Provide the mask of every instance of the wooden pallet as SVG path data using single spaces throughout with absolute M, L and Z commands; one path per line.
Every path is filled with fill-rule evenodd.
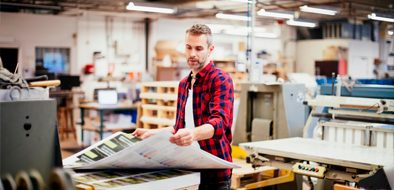
M 256 170 L 250 171 L 245 171 L 233 174 L 231 187 L 234 189 L 254 189 L 258 188 L 284 184 L 291 182 L 294 182 L 294 174 L 291 170 L 281 169 L 271 167 L 267 166 L 263 166 Z
M 157 81 L 155 82 L 149 82 L 141 83 L 141 92 L 140 96 L 141 98 L 141 104 L 139 110 L 139 114 L 138 118 L 137 127 L 144 128 L 160 128 L 175 125 L 176 103 L 177 98 L 178 86 L 179 82 L 175 81 Z
M 238 189 L 243 187 L 248 184 L 263 180 L 264 179 L 265 179 L 263 175 L 261 175 L 262 170 L 261 169 L 257 169 L 255 170 L 251 168 L 249 169 L 242 168 L 242 170 L 235 170 L 234 168 L 231 180 L 231 189 Z
M 245 185 L 259 181 L 269 178 L 269 177 L 264 175 L 264 172 L 270 170 L 275 169 L 272 167 L 266 167 L 268 166 L 261 167 L 254 169 L 251 166 L 251 164 L 247 164 L 245 160 L 239 159 L 233 159 L 233 162 L 242 167 L 233 169 L 231 181 L 231 189 L 240 189 L 244 187 Z

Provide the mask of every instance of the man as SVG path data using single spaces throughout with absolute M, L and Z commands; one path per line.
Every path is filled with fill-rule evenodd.
M 231 162 L 231 144 L 232 138 L 231 129 L 232 123 L 234 94 L 232 78 L 226 73 L 215 67 L 213 63 L 209 58 L 215 48 L 212 42 L 212 34 L 210 29 L 207 25 L 196 24 L 186 31 L 186 48 L 185 52 L 188 65 L 191 70 L 190 74 L 180 81 L 178 93 L 176 122 L 175 126 L 161 129 L 137 129 L 133 134 L 138 137 L 142 138 L 146 138 L 162 130 L 169 130 L 174 134 L 170 139 L 171 142 L 180 146 L 188 146 L 194 144 L 204 150 L 220 158 Z M 199 189 L 230 189 L 231 173 L 231 169 L 212 169 L 201 171 L 201 181 Z

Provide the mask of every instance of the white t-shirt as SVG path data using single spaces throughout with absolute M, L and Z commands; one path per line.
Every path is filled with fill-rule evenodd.
M 193 112 L 193 90 L 189 89 L 188 91 L 188 95 L 185 108 L 185 128 L 187 128 L 191 129 L 195 128 Z M 200 148 L 198 142 L 196 141 L 195 140 L 192 144 L 192 146 L 196 146 L 196 147 Z

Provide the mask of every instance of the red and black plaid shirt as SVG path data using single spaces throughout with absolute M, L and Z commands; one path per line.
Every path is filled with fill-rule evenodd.
M 231 147 L 232 138 L 231 129 L 233 118 L 233 109 L 234 95 L 233 82 L 230 76 L 223 71 L 215 67 L 212 61 L 197 74 L 193 89 L 193 109 L 194 123 L 196 127 L 206 124 L 211 124 L 214 129 L 214 134 L 212 138 L 199 141 L 199 144 L 202 149 L 220 158 L 232 162 Z M 178 90 L 177 109 L 175 131 L 185 127 L 185 107 L 188 95 L 188 90 L 191 83 L 191 73 L 190 75 L 180 81 Z M 201 182 L 208 180 L 217 182 L 230 180 L 231 176 L 231 169 L 214 169 L 210 170 L 205 170 L 201 171 Z

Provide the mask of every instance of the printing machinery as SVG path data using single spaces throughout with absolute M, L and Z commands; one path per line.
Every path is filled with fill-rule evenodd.
M 27 80 L 22 77 L 18 63 L 13 73 L 4 68 L 0 57 L 0 179 L 0 189 L 32 189 L 34 180 L 34 189 L 41 189 L 41 187 L 50 185 L 51 172 L 53 168 L 62 166 L 59 141 L 58 140 L 56 122 L 56 101 L 49 99 L 49 89 L 41 87 L 57 86 L 61 83 L 58 80 L 48 81 L 46 76 L 40 76 Z
M 315 189 L 332 189 L 335 184 L 339 183 L 365 189 L 391 189 L 394 185 L 394 99 L 376 98 L 380 94 L 375 94 L 375 98 L 350 97 L 319 95 L 314 99 L 304 102 L 313 109 L 303 130 L 304 138 L 291 138 L 245 143 L 239 145 L 250 153 L 249 160 L 254 167 L 268 165 L 296 174 L 294 179 L 290 174 L 278 177 L 283 179 L 278 181 L 287 182 L 295 179 L 298 184 L 291 189 L 300 189 L 301 176 L 305 176 L 317 178 Z M 263 181 L 245 186 L 249 189 L 265 186 Z M 393 87 L 391 91 L 394 96 Z M 318 118 L 316 123 L 312 122 Z
M 239 143 L 246 142 L 263 140 L 301 136 L 306 117 L 305 106 L 302 104 L 304 99 L 305 91 L 305 86 L 302 84 L 292 84 L 288 83 L 282 84 L 269 84 L 244 82 L 246 83 L 240 83 L 241 91 L 238 113 L 235 119 L 235 128 L 233 134 L 233 144 L 238 145 Z
M 14 176 L 18 175 L 22 172 L 30 172 L 34 170 L 40 173 L 44 181 L 49 183 L 50 175 L 53 168 L 62 166 L 61 160 L 60 147 L 57 134 L 56 119 L 56 101 L 48 98 L 47 90 L 39 89 L 20 89 L 18 94 L 12 99 L 8 99 L 13 92 L 8 89 L 0 89 L 0 177 L 3 178 L 7 176 Z
M 311 128 L 312 130 L 314 125 L 311 125 L 313 118 L 325 118 L 326 120 L 333 119 L 349 121 L 356 121 L 370 123 L 380 123 L 384 124 L 393 125 L 394 123 L 394 99 L 362 98 L 320 95 L 314 99 L 306 102 L 309 107 L 310 105 L 312 109 L 310 115 L 307 120 L 303 133 L 303 137 L 310 137 Z M 323 111 L 319 111 L 322 107 Z
M 94 189 L 95 186 L 87 184 L 79 184 L 75 186 L 74 181 L 81 182 L 75 179 L 88 176 L 97 180 L 97 177 L 101 177 L 99 182 L 102 186 L 109 185 L 116 187 L 110 189 L 168 189 L 198 184 L 199 180 L 199 173 L 195 172 L 177 171 L 165 171 L 157 170 L 153 176 L 153 171 L 145 171 L 144 175 L 137 175 L 144 179 L 136 178 L 128 179 L 124 171 L 116 173 L 120 175 L 116 180 L 109 177 L 116 172 L 97 171 L 88 173 L 79 174 L 62 169 L 62 162 L 59 141 L 57 132 L 56 101 L 49 98 L 49 89 L 41 87 L 56 86 L 60 84 L 58 80 L 50 81 L 36 81 L 30 80 L 30 84 L 18 74 L 13 74 L 3 68 L 0 60 L 0 190 L 31 190 L 29 189 L 39 190 L 50 189 L 48 190 Z M 126 187 L 119 187 L 120 180 L 129 185 L 136 184 Z M 128 170 L 128 173 L 137 174 L 136 170 Z M 103 182 L 102 177 L 108 177 L 107 181 Z M 182 183 L 177 182 L 179 179 L 184 180 Z M 138 171 L 139 174 L 144 171 Z
M 239 145 L 252 153 L 250 160 L 254 167 L 261 166 L 273 166 L 283 170 L 287 170 L 299 177 L 293 178 L 290 174 L 278 177 L 283 178 L 282 182 L 289 182 L 297 178 L 296 183 L 291 189 L 302 189 L 300 183 L 302 180 L 299 176 L 303 175 L 320 179 L 314 189 L 333 189 L 334 183 L 342 183 L 348 185 L 354 185 L 361 188 L 370 189 L 391 189 L 390 183 L 392 183 L 393 177 L 394 163 L 393 159 L 394 153 L 392 149 L 387 150 L 376 147 L 369 147 L 336 143 L 314 139 L 310 139 L 295 137 L 291 138 L 255 142 L 243 143 Z M 263 181 L 247 185 L 245 189 L 250 189 L 264 187 Z

